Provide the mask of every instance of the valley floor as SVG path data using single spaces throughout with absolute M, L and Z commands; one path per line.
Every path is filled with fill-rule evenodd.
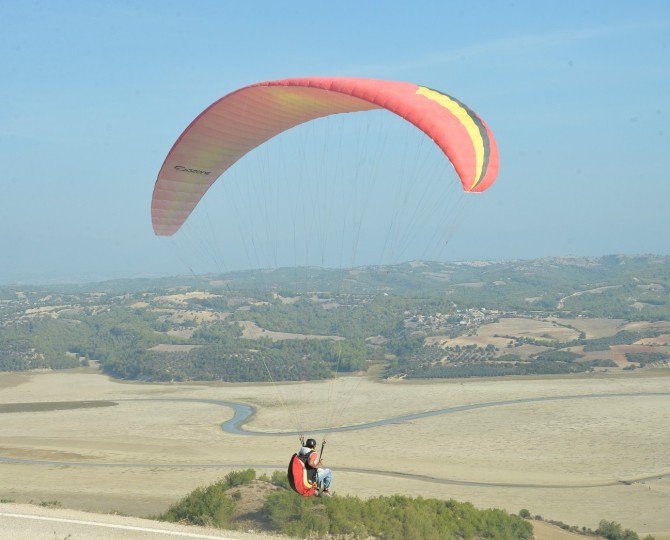
M 231 470 L 252 467 L 261 472 L 284 468 L 298 443 L 296 436 L 253 436 L 224 433 L 220 425 L 232 416 L 232 410 L 199 400 L 221 400 L 246 403 L 257 410 L 244 428 L 256 431 L 294 431 L 299 424 L 307 429 L 372 422 L 387 418 L 455 406 L 542 397 L 601 395 L 598 399 L 574 398 L 549 401 L 532 401 L 467 410 L 361 430 L 330 434 L 324 459 L 335 472 L 336 492 L 368 497 L 392 493 L 468 501 L 479 507 L 499 507 L 515 513 L 525 507 L 534 515 L 596 529 L 600 519 L 614 520 L 640 533 L 653 533 L 658 538 L 670 538 L 670 432 L 667 428 L 670 409 L 670 370 L 657 370 L 622 376 L 595 375 L 558 378 L 504 379 L 380 383 L 357 377 L 318 382 L 271 385 L 124 384 L 91 371 L 0 374 L 0 403 L 15 407 L 0 415 L 0 499 L 21 502 L 59 501 L 65 507 L 98 512 L 116 511 L 142 517 L 158 513 L 196 487 L 211 483 Z M 102 400 L 109 405 L 61 409 L 20 404 L 55 402 L 95 402 Z

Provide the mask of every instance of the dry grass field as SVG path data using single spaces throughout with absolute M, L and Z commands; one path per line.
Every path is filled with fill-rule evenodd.
M 579 335 L 575 330 L 561 326 L 555 322 L 548 320 L 537 320 L 525 318 L 503 318 L 499 322 L 490 324 L 482 325 L 478 331 L 478 335 L 485 336 L 505 336 L 526 337 L 540 339 L 544 338 L 561 342 L 576 339 Z
M 498 322 L 481 325 L 477 330 L 476 334 L 461 336 L 451 339 L 446 336 L 434 336 L 426 339 L 427 344 L 439 344 L 443 346 L 470 345 L 484 346 L 491 344 L 503 350 L 510 342 L 512 337 L 519 338 L 526 338 L 543 339 L 561 342 L 566 342 L 578 338 L 580 334 L 575 330 L 562 325 L 560 320 L 540 320 L 517 317 L 511 318 L 503 318 Z M 562 323 L 564 325 L 569 323 Z
M 640 321 L 628 323 L 621 329 L 632 331 L 646 331 L 650 330 L 670 332 L 670 321 L 660 321 L 656 322 Z
M 232 410 L 218 405 L 185 400 L 206 399 L 237 401 L 253 405 L 258 410 L 244 428 L 258 431 L 294 430 L 296 417 L 308 429 L 325 425 L 333 409 L 335 425 L 354 424 L 445 407 L 526 398 L 596 394 L 648 394 L 516 403 L 457 412 L 362 430 L 330 434 L 324 460 L 335 470 L 336 491 L 367 496 L 396 493 L 470 501 L 478 507 L 501 507 L 513 512 L 525 508 L 544 517 L 596 528 L 600 519 L 616 520 L 635 531 L 670 534 L 670 429 L 670 371 L 637 371 L 626 376 L 593 374 L 575 377 L 379 383 L 355 376 L 324 382 L 263 385 L 128 384 L 112 380 L 91 370 L 79 372 L 0 374 L 0 402 L 8 404 L 105 400 L 115 405 L 52 409 L 26 406 L 24 412 L 0 412 L 0 458 L 15 458 L 14 462 L 0 462 L 0 498 L 19 502 L 57 500 L 66 506 L 88 510 L 146 515 L 157 513 L 195 487 L 214 481 L 233 468 L 253 467 L 259 470 L 283 469 L 297 443 L 296 436 L 263 436 L 233 435 L 222 432 L 220 424 L 232 416 Z
M 183 310 L 168 308 L 157 308 L 152 311 L 163 313 L 167 313 L 158 320 L 164 321 L 168 321 L 174 324 L 180 324 L 191 323 L 197 325 L 205 323 L 224 320 L 231 315 L 230 313 L 224 312 L 219 312 L 203 310 Z
M 161 296 L 157 296 L 155 300 L 159 301 L 185 305 L 187 304 L 188 300 L 193 299 L 208 299 L 217 297 L 217 295 L 204 291 L 192 291 L 187 293 L 179 294 L 174 294 Z
M 566 342 L 579 337 L 579 332 L 568 326 L 578 327 L 567 320 L 553 319 L 542 320 L 518 317 L 512 318 L 503 318 L 498 322 L 481 325 L 473 335 L 465 335 L 452 338 L 445 336 L 436 336 L 426 337 L 426 345 L 438 345 L 445 348 L 450 347 L 474 345 L 480 347 L 491 345 L 495 346 L 501 353 L 512 352 L 522 358 L 526 358 L 546 350 L 546 347 L 527 343 L 510 349 L 507 347 L 517 339 L 529 338 L 549 341 Z
M 639 341 L 638 344 L 643 345 L 653 345 L 651 346 L 661 345 L 670 346 L 670 334 L 662 334 L 654 338 L 646 338 Z
M 618 331 L 622 329 L 625 323 L 624 319 L 589 318 L 548 318 L 547 320 L 555 322 L 559 324 L 566 325 L 573 327 L 584 333 L 587 339 L 594 339 L 613 335 Z
M 587 339 L 607 337 L 624 330 L 635 331 L 670 331 L 670 322 L 643 322 L 627 323 L 623 320 L 611 319 L 562 319 L 558 318 L 538 319 L 516 317 L 514 318 L 503 318 L 499 322 L 481 325 L 473 335 L 465 335 L 454 338 L 446 336 L 433 336 L 426 338 L 426 344 L 448 347 L 475 345 L 481 348 L 491 344 L 498 349 L 499 353 L 512 352 L 525 359 L 548 349 L 538 344 L 525 344 L 509 349 L 508 345 L 516 339 L 531 338 L 539 341 L 550 340 L 566 343 L 579 337 L 579 332 L 584 332 Z M 643 339 L 632 345 L 612 345 L 609 349 L 601 351 L 584 351 L 584 346 L 576 346 L 568 349 L 580 355 L 582 361 L 603 360 L 610 360 L 618 364 L 614 371 L 619 371 L 631 365 L 626 356 L 627 353 L 663 353 L 670 354 L 670 333 L 653 338 Z M 613 368 L 599 368 L 599 371 L 613 371 Z

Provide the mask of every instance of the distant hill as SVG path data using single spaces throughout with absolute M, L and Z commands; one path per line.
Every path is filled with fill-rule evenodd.
M 96 360 L 107 374 L 120 378 L 164 381 L 207 380 L 245 381 L 323 379 L 337 372 L 365 371 L 370 365 L 381 365 L 383 376 L 425 378 L 574 373 L 666 366 L 670 351 L 670 257 L 649 256 L 559 257 L 528 261 L 412 262 L 391 266 L 344 269 L 292 268 L 238 272 L 216 275 L 108 281 L 94 284 L 49 286 L 6 286 L 0 288 L 0 370 L 55 369 L 73 368 Z

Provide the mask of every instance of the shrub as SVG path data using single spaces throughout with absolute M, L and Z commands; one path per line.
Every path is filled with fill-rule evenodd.
M 639 536 L 633 531 L 629 529 L 624 530 L 621 524 L 613 521 L 601 520 L 598 527 L 595 532 L 599 535 L 611 540 L 639 540 Z
M 587 342 L 583 348 L 584 352 L 591 352 L 606 351 L 610 350 L 610 345 L 606 343 L 598 342 L 591 343 Z
M 269 495 L 262 510 L 271 527 L 287 535 L 304 537 L 318 535 L 344 535 L 357 538 L 376 537 L 392 540 L 413 539 L 469 538 L 486 537 L 515 540 L 532 538 L 532 526 L 517 516 L 512 516 L 501 510 L 478 510 L 468 503 L 398 496 L 379 497 L 363 501 L 355 497 L 337 497 L 326 499 L 304 498 L 287 491 L 279 491 Z
M 289 484 L 286 472 L 282 471 L 274 471 L 270 480 L 273 485 L 284 488 L 289 489 Z
M 253 469 L 248 469 L 241 471 L 233 471 L 228 474 L 224 477 L 223 484 L 225 485 L 225 489 L 236 486 L 248 484 L 256 478 L 256 471 Z
M 157 517 L 161 520 L 175 522 L 184 522 L 196 525 L 209 526 L 224 528 L 235 528 L 232 519 L 235 509 L 235 501 L 224 492 L 232 487 L 250 483 L 255 477 L 255 472 L 252 468 L 244 471 L 234 471 L 228 474 L 224 479 L 205 488 L 198 488 L 172 506 L 163 514 Z
M 322 507 L 317 509 L 313 499 L 301 497 L 289 491 L 272 493 L 268 496 L 262 509 L 263 513 L 272 529 L 280 531 L 291 536 L 306 537 L 315 534 L 323 535 L 327 533 L 329 524 Z
M 583 361 L 583 365 L 591 367 L 617 367 L 617 363 L 610 359 L 592 359 L 594 360 Z
M 626 358 L 629 362 L 635 362 L 640 364 L 640 367 L 644 367 L 648 364 L 655 363 L 666 363 L 670 357 L 666 353 L 660 352 L 640 352 L 636 353 L 630 352 L 625 354 Z
M 61 507 L 62 505 L 63 504 L 59 501 L 55 500 L 51 500 L 47 501 L 40 501 L 39 506 L 51 508 Z

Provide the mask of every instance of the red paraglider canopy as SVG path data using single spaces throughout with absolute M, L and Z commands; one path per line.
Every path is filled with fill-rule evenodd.
M 497 176 L 499 164 L 498 150 L 490 129 L 470 108 L 447 94 L 411 83 L 359 78 L 308 77 L 258 83 L 235 91 L 212 104 L 191 123 L 172 147 L 158 175 L 152 201 L 152 220 L 156 235 L 169 236 L 178 231 L 210 186 L 230 167 L 248 152 L 283 131 L 313 119 L 340 113 L 386 109 L 404 118 L 432 138 L 453 164 L 465 191 L 480 192 L 488 188 Z

